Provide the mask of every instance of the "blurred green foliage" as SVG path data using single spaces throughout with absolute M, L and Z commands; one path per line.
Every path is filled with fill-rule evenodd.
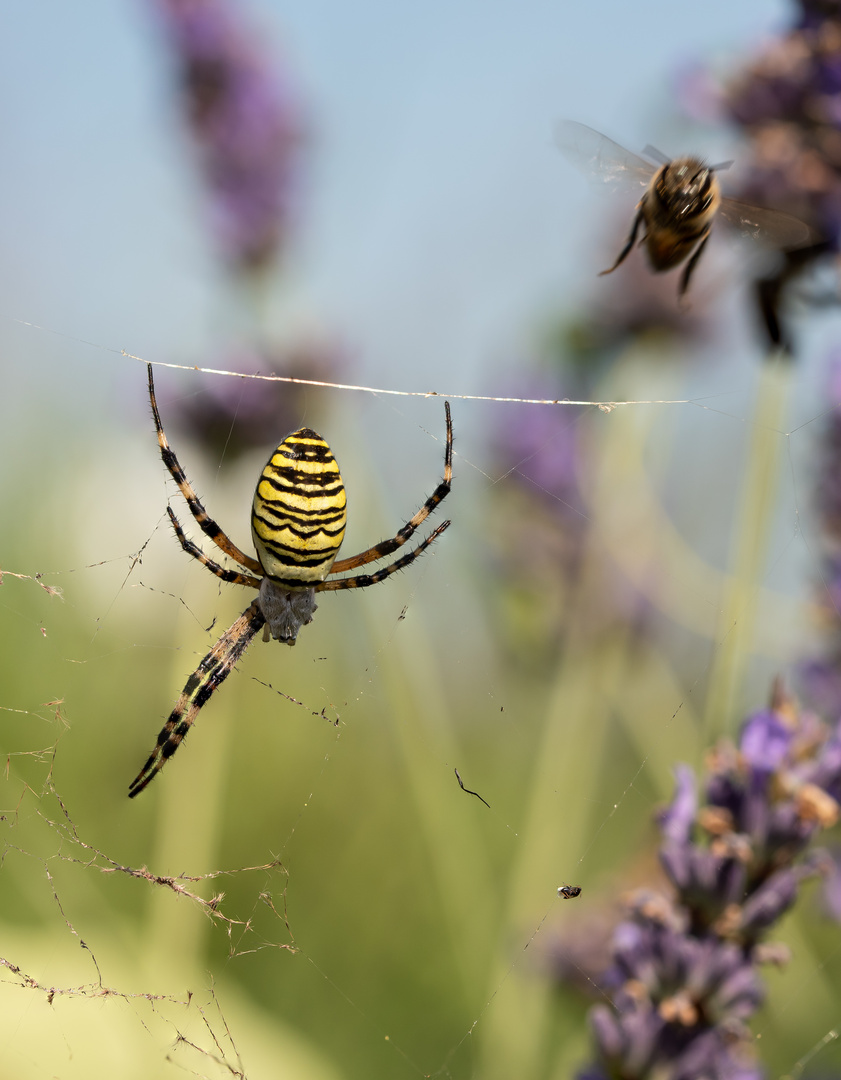
M 125 793 L 187 676 L 210 645 L 250 601 L 248 590 L 223 585 L 179 551 L 165 519 L 167 484 L 144 401 L 144 370 L 129 366 L 118 391 L 102 386 L 61 415 L 40 418 L 51 439 L 30 441 L 26 469 L 10 470 L 2 487 L 1 551 L 2 578 L 0 680 L 4 756 L 0 938 L 7 967 L 0 983 L 1 1077 L 283 1076 L 306 1080 L 428 1076 L 536 1079 L 568 1077 L 588 1056 L 584 1000 L 552 980 L 549 947 L 586 934 L 592 917 L 610 918 L 624 889 L 656 877 L 651 811 L 670 794 L 673 762 L 698 763 L 711 735 L 707 705 L 715 697 L 717 729 L 734 729 L 744 708 L 761 704 L 769 672 L 785 664 L 803 618 L 798 597 L 767 587 L 764 556 L 753 547 L 755 591 L 733 594 L 726 552 L 719 558 L 688 530 L 702 496 L 719 529 L 773 527 L 740 517 L 740 486 L 758 449 L 743 424 L 734 448 L 731 415 L 682 407 L 574 408 L 584 447 L 580 484 L 586 506 L 576 575 L 560 581 L 544 561 L 545 596 L 516 569 L 531 571 L 530 508 L 514 476 L 497 477 L 476 406 L 453 402 L 457 454 L 454 491 L 441 511 L 455 522 L 434 552 L 381 588 L 326 597 L 293 651 L 256 642 L 153 786 L 134 802 Z M 349 486 L 351 525 L 345 555 L 393 532 L 438 479 L 441 446 L 419 432 L 440 430 L 440 402 L 370 403 L 335 394 L 312 402 Z M 808 899 L 787 923 L 794 970 L 772 975 L 770 1004 L 757 1029 L 765 1061 L 792 1064 L 834 1025 L 841 965 L 835 929 L 818 922 Z M 250 498 L 263 459 L 203 461 L 197 447 L 166 423 L 175 377 L 160 379 L 163 422 L 186 470 L 216 518 L 245 546 Z M 598 388 L 605 399 L 681 397 L 680 375 L 650 370 L 639 356 Z M 788 384 L 758 374 L 751 392 L 765 409 L 784 402 Z M 631 582 L 635 604 L 598 618 L 618 581 Z M 750 621 L 735 648 L 727 596 Z M 560 902 L 554 890 L 565 881 L 583 887 L 575 902 Z M 696 424 L 690 453 L 704 458 L 687 465 L 686 424 Z M 491 809 L 458 788 L 454 768 Z M 186 375 L 176 385 L 193 394 L 203 377 Z M 551 648 L 529 634 L 551 623 Z M 698 468 L 709 488 L 683 483 Z M 569 422 L 573 407 L 557 407 L 558 423 Z M 767 416 L 754 417 L 754 430 L 771 430 Z

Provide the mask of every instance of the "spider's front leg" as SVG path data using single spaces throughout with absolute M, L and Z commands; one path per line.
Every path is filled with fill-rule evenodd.
M 188 505 L 191 514 L 200 528 L 217 547 L 241 566 L 253 572 L 263 574 L 260 563 L 240 550 L 209 515 L 187 477 L 174 451 L 170 446 L 164 431 L 156 399 L 152 364 L 147 364 L 148 382 L 148 391 L 162 460 Z
M 134 798 L 150 783 L 177 749 L 197 717 L 199 711 L 227 677 L 253 638 L 263 627 L 266 619 L 256 599 L 221 637 L 189 678 L 171 714 L 158 737 L 156 747 L 129 788 L 129 797 Z

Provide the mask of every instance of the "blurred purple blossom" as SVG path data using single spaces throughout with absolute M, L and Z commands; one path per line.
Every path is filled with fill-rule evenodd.
M 783 252 L 778 268 L 757 284 L 757 300 L 770 341 L 789 352 L 793 349 L 781 310 L 787 283 L 827 254 L 837 254 L 841 245 L 841 6 L 827 0 L 802 0 L 796 5 L 792 27 L 770 43 L 733 78 L 723 97 L 725 115 L 742 129 L 750 145 L 741 187 L 733 194 L 746 201 L 788 212 L 813 228 L 814 239 L 802 248 Z
M 605 632 L 619 624 L 639 631 L 651 610 L 641 591 L 626 579 L 607 555 L 587 543 L 592 524 L 587 481 L 594 405 L 524 405 L 495 406 L 487 426 L 491 433 L 498 523 L 490 550 L 495 563 L 488 570 L 500 584 L 488 600 L 495 608 L 493 621 L 516 656 L 531 667 L 557 662 L 558 650 L 573 622 L 578 639 Z M 502 389 L 504 396 L 554 402 L 591 399 L 598 376 L 598 364 L 568 362 L 560 334 L 549 338 L 548 361 L 556 349 L 564 358 L 531 374 Z M 587 558 L 599 559 L 599 572 L 583 575 L 582 567 Z M 586 578 L 587 598 L 578 590 Z
M 697 797 L 694 772 L 688 765 L 678 765 L 675 769 L 676 784 L 675 793 L 671 805 L 661 813 L 659 824 L 665 841 L 683 845 L 687 840 L 697 812 Z
M 176 64 L 184 112 L 196 145 L 202 174 L 210 194 L 212 226 L 227 260 L 238 269 L 259 270 L 269 266 L 286 240 L 292 209 L 294 180 L 302 128 L 298 103 L 275 69 L 256 30 L 246 25 L 240 5 L 224 0 L 155 0 L 155 5 L 170 42 Z
M 580 467 L 578 437 L 580 411 L 546 405 L 511 405 L 504 411 L 505 422 L 497 426 L 496 448 L 498 456 L 518 479 L 531 486 L 539 496 L 558 504 L 556 508 L 560 515 L 576 517 L 581 514 L 581 501 L 578 489 L 577 474 Z M 510 396 L 542 400 L 558 400 L 559 388 L 555 381 L 532 376 L 517 383 Z
M 801 14 L 788 32 L 768 45 L 732 82 L 726 94 L 726 108 L 730 119 L 744 129 L 750 140 L 752 155 L 740 197 L 790 212 L 810 224 L 837 250 L 841 229 L 841 12 L 835 7 L 820 14 Z
M 493 619 L 512 649 L 531 666 L 556 655 L 558 642 L 566 621 L 566 593 L 580 559 L 587 518 L 578 479 L 581 458 L 579 410 L 537 405 L 496 406 L 488 422 L 497 483 L 493 486 L 499 521 L 489 552 L 495 563 L 488 571 L 503 585 L 488 596 L 496 610 Z M 565 397 L 554 378 L 532 376 L 517 382 L 506 396 L 555 400 Z
M 662 839 L 659 857 L 674 890 L 671 896 L 653 889 L 639 889 L 626 898 L 627 914 L 613 932 L 609 966 L 602 957 L 592 976 L 612 1005 L 598 1004 L 589 1013 L 597 1060 L 577 1073 L 579 1080 L 648 1080 L 662 1076 L 692 1080 L 746 1080 L 762 1076 L 753 1056 L 753 1041 L 746 1024 L 763 1002 L 765 991 L 759 968 L 766 963 L 784 964 L 788 950 L 762 940 L 797 900 L 801 881 L 822 872 L 835 884 L 833 912 L 841 911 L 841 876 L 827 853 L 810 847 L 819 832 L 838 822 L 841 794 L 841 724 L 826 725 L 810 712 L 803 712 L 777 684 L 769 707 L 750 716 L 743 726 L 737 747 L 723 742 L 710 754 L 703 804 L 699 802 L 694 774 L 687 766 L 677 766 L 675 796 L 659 816 Z
M 345 375 L 346 360 L 339 351 L 322 344 L 308 344 L 267 354 L 247 347 L 211 362 L 207 366 L 243 373 L 241 377 L 207 375 L 200 394 L 179 398 L 168 410 L 205 449 L 212 460 L 219 460 L 223 454 L 229 458 L 260 448 L 269 450 L 288 434 L 301 426 L 306 415 L 311 426 L 317 422 L 309 417 L 308 404 L 312 390 L 306 380 L 332 382 Z M 246 376 L 275 374 L 304 380 L 301 384 L 250 378 Z

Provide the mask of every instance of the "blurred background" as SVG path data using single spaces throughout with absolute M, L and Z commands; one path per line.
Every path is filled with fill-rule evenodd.
M 830 238 L 785 316 L 793 356 L 769 362 L 769 323 L 753 282 L 785 275 L 752 247 L 719 235 L 698 265 L 687 311 L 678 310 L 675 274 L 654 278 L 637 252 L 611 278 L 596 278 L 624 244 L 637 195 L 599 198 L 552 143 L 555 122 L 576 118 L 630 147 L 737 160 L 728 182 L 755 197 L 761 162 L 753 115 L 739 109 L 738 81 L 810 5 L 712 0 L 701 10 L 660 3 L 423 5 L 137 0 L 126 4 L 4 5 L 0 94 L 3 103 L 2 390 L 0 397 L 0 704 L 4 757 L 0 886 L 0 1076 L 142 1076 L 565 1078 L 588 1059 L 588 978 L 625 888 L 657 879 L 653 811 L 670 797 L 676 761 L 701 766 L 705 749 L 765 701 L 779 673 L 813 704 L 835 710 L 838 607 L 832 572 L 840 319 L 833 302 L 832 184 L 805 186 L 789 208 Z M 190 672 L 254 594 L 219 581 L 177 548 L 164 508 L 193 524 L 159 457 L 140 357 L 156 367 L 157 400 L 171 445 L 212 515 L 246 551 L 253 485 L 274 444 L 300 425 L 320 430 L 340 461 L 350 503 L 344 557 L 394 533 L 437 485 L 444 464 L 442 399 L 235 379 L 193 367 L 451 396 L 456 449 L 454 491 L 434 520 L 454 520 L 432 553 L 376 589 L 325 595 L 294 651 L 256 641 L 160 778 L 134 802 L 125 795 Z M 814 888 L 782 929 L 795 954 L 754 1024 L 764 1062 L 786 1074 L 836 1025 L 841 947 Z M 623 406 L 517 404 L 478 397 L 647 403 Z M 841 1060 L 829 1045 L 818 1058 L 826 1076 Z M 583 888 L 573 904 L 556 898 L 564 882 Z

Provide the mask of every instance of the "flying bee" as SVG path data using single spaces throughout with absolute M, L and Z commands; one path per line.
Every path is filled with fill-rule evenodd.
M 613 265 L 599 275 L 611 273 L 621 265 L 636 243 L 641 226 L 645 230 L 639 241 L 646 249 L 650 265 L 656 273 L 669 270 L 688 260 L 680 279 L 678 294 L 681 299 L 686 294 L 693 273 L 708 241 L 714 219 L 718 216 L 741 232 L 778 249 L 791 250 L 816 242 L 819 237 L 808 225 L 786 213 L 750 205 L 723 196 L 716 173 L 730 167 L 732 161 L 711 166 L 694 157 L 686 156 L 671 160 L 649 145 L 642 152 L 658 164 L 634 154 L 587 126 L 573 121 L 561 121 L 555 130 L 558 148 L 577 165 L 601 183 L 608 186 L 637 186 L 645 189 L 638 203 L 628 239 Z

